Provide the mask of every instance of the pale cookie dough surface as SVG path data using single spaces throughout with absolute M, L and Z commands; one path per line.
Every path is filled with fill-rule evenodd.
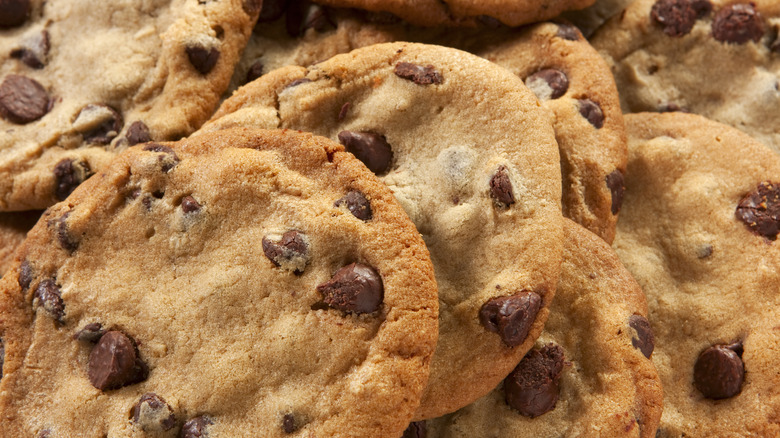
M 429 418 L 451 412 L 486 394 L 513 368 L 541 332 L 558 275 L 562 246 L 559 158 L 549 115 L 517 76 L 480 58 L 454 49 L 410 43 L 389 43 L 358 49 L 308 68 L 290 66 L 271 72 L 237 91 L 199 132 L 234 126 L 261 126 L 306 130 L 335 139 L 343 137 L 343 132 L 367 132 L 372 141 L 347 147 L 377 171 L 382 181 L 387 184 L 424 237 L 435 267 L 440 297 L 440 337 L 432 365 L 431 380 L 416 418 Z M 488 314 L 497 309 L 486 304 L 502 297 L 517 312 L 505 308 L 507 320 L 494 315 L 481 324 L 483 305 Z M 501 318 L 502 336 L 488 321 Z
M 0 277 L 10 268 L 13 261 L 14 253 L 16 249 L 24 240 L 28 231 L 33 227 L 41 215 L 41 211 L 28 211 L 24 212 L 14 212 L 0 213 Z
M 780 132 L 777 128 L 780 115 L 780 43 L 777 36 L 780 23 L 780 2 L 773 0 L 760 0 L 753 2 L 736 2 L 721 0 L 636 0 L 621 14 L 613 18 L 594 35 L 591 42 L 608 60 L 615 76 L 624 112 L 659 111 L 683 111 L 698 114 L 742 130 L 776 151 L 780 151 Z
M 419 403 L 437 336 L 437 297 L 433 269 L 423 241 L 393 196 L 359 161 L 328 139 L 288 131 L 232 130 L 174 143 L 138 145 L 119 156 L 106 169 L 80 186 L 66 201 L 50 208 L 19 250 L 17 262 L 0 283 L 0 329 L 5 351 L 4 375 L 0 384 L 0 436 L 167 437 L 400 436 Z M 338 274 L 355 262 L 351 274 Z M 332 285 L 331 277 L 341 278 L 341 285 Z
M 41 209 L 64 199 L 79 183 L 105 166 L 112 157 L 128 145 L 150 140 L 173 140 L 191 133 L 212 114 L 229 81 L 259 11 L 259 2 L 250 0 L 130 0 L 116 1 L 94 0 L 32 0 L 28 18 L 17 26 L 0 28 L 0 211 Z M 5 3 L 29 3 L 25 0 L 13 0 Z
M 780 377 L 776 365 L 780 357 L 780 333 L 776 309 L 780 302 L 780 249 L 776 240 L 780 207 L 780 195 L 776 182 L 780 180 L 780 160 L 774 152 L 736 129 L 694 115 L 645 113 L 625 116 L 630 147 L 625 200 L 613 247 L 647 294 L 650 320 L 657 340 L 653 360 L 661 377 L 665 393 L 659 437 L 708 436 L 777 436 L 780 432 Z M 715 345 L 719 352 L 702 355 Z

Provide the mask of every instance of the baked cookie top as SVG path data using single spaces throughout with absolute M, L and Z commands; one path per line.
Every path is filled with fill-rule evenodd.
M 390 43 L 361 48 L 307 68 L 291 66 L 271 72 L 239 89 L 199 132 L 234 126 L 278 127 L 308 131 L 339 140 L 387 184 L 424 237 L 436 270 L 440 303 L 440 337 L 432 365 L 431 378 L 416 418 L 431 418 L 457 409 L 488 393 L 516 365 L 542 330 L 558 276 L 562 246 L 560 200 L 560 165 L 551 121 L 536 98 L 514 74 L 481 58 L 450 48 L 409 43 Z
M 128 149 L 61 203 L 49 208 L 20 249 L 17 262 L 0 283 L 0 329 L 5 351 L 4 375 L 0 384 L 0 436 L 152 436 L 211 437 L 308 435 L 313 436 L 401 436 L 420 400 L 437 334 L 437 300 L 434 274 L 425 244 L 389 190 L 338 144 L 309 134 L 244 129 L 213 133 L 177 143 L 149 143 Z
M 740 131 L 698 116 L 679 113 L 659 114 L 646 113 L 625 116 L 630 145 L 625 201 L 613 247 L 646 293 L 657 345 L 653 357 L 664 387 L 664 411 L 658 436 L 776 436 L 779 432 L 780 399 L 776 390 L 780 381 L 775 365 L 780 358 L 777 307 L 780 303 L 780 249 L 777 245 L 780 194 L 776 181 L 780 180 L 780 158 L 772 151 Z
M 659 377 L 650 359 L 654 349 L 653 334 L 647 319 L 647 307 L 642 290 L 606 243 L 579 225 L 567 220 L 564 224 L 565 244 L 561 275 L 547 324 L 534 349 L 529 352 L 498 388 L 473 404 L 449 415 L 426 422 L 428 437 L 514 437 L 518 436 L 551 437 L 571 436 L 586 437 L 654 437 L 661 415 L 663 396 Z
M 777 121 L 780 117 L 780 95 L 777 90 L 780 73 L 780 41 L 777 36 L 780 23 L 780 2 L 769 0 L 737 2 L 722 0 L 636 0 L 622 13 L 611 20 L 594 35 L 592 43 L 610 62 L 618 87 L 624 112 L 656 111 L 683 111 L 702 115 L 746 132 L 774 150 L 780 153 L 780 132 L 777 128 Z
M 131 0 L 122 2 L 95 0 L 13 0 L 1 2 L 0 9 L 4 17 L 9 9 L 21 8 L 24 13 L 13 25 L 0 27 L 0 211 L 41 209 L 62 200 L 82 181 L 102 168 L 119 151 L 130 145 L 151 140 L 172 140 L 190 134 L 212 114 L 229 82 L 233 69 L 248 38 L 260 7 L 258 0 Z

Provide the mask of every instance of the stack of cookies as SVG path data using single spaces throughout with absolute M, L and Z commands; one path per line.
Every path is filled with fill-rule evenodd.
M 780 249 L 780 148 L 780 3 L 727 3 L 716 0 L 560 0 L 555 2 L 447 0 L 176 0 L 104 2 L 96 0 L 0 0 L 0 335 L 0 437 L 370 437 L 409 438 L 780 436 Z

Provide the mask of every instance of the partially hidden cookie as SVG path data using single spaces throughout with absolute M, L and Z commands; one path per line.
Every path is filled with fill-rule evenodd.
M 737 2 L 721 0 L 636 0 L 622 13 L 612 19 L 593 36 L 592 43 L 610 62 L 618 87 L 624 112 L 657 112 L 678 111 L 695 113 L 742 130 L 780 153 L 780 132 L 777 128 L 777 121 L 780 117 L 780 98 L 778 80 L 780 73 L 780 40 L 777 35 L 780 24 L 780 1 L 766 0 Z
M 780 326 L 777 309 L 780 304 L 780 249 L 776 240 L 780 223 L 780 159 L 774 152 L 738 130 L 695 115 L 677 113 L 661 114 L 645 113 L 625 116 L 630 145 L 625 201 L 613 247 L 640 284 L 648 298 L 649 318 L 656 336 L 653 357 L 664 387 L 664 409 L 658 437 L 706 436 L 777 436 L 780 432 L 780 377 L 776 365 L 780 357 Z
M 433 271 L 425 244 L 389 190 L 338 144 L 311 134 L 243 129 L 214 133 L 175 143 L 149 143 L 128 149 L 61 203 L 49 208 L 17 253 L 18 261 L 0 282 L 0 328 L 5 358 L 0 386 L 0 436 L 161 436 L 170 437 L 401 436 L 419 403 L 437 336 L 437 296 Z
M 0 277 L 4 274 L 12 264 L 14 252 L 16 249 L 24 240 L 28 231 L 33 227 L 41 215 L 41 211 L 28 211 L 22 212 L 0 213 Z
M 558 276 L 562 247 L 560 199 L 560 166 L 554 134 L 548 114 L 519 78 L 484 59 L 450 48 L 408 43 L 377 44 L 340 55 L 308 68 L 290 66 L 269 73 L 239 89 L 199 132 L 235 126 L 275 127 L 315 132 L 343 143 L 387 184 L 424 237 L 435 267 L 440 299 L 440 336 L 432 364 L 431 379 L 416 418 L 429 418 L 456 410 L 490 391 L 516 365 L 541 331 Z
M 225 90 L 260 9 L 259 0 L 173 0 L 152 2 L 137 0 L 120 2 L 96 0 L 14 0 L 0 2 L 0 15 L 4 21 L 11 11 L 22 11 L 20 17 L 11 23 L 0 23 L 0 211 L 41 209 L 63 200 L 79 183 L 105 166 L 112 157 L 127 146 L 151 140 L 172 140 L 190 134 L 212 114 Z

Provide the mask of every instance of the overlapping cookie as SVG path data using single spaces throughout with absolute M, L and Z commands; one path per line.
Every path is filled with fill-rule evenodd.
M 400 436 L 410 420 L 424 388 L 437 334 L 437 296 L 433 271 L 424 242 L 389 190 L 338 144 L 309 134 L 244 129 L 213 133 L 177 143 L 148 143 L 130 149 L 77 189 L 66 201 L 49 208 L 17 253 L 17 262 L 0 283 L 0 326 L 5 358 L 0 389 L 0 435 L 46 437 L 163 436 L 167 437 Z
M 780 132 L 777 128 L 777 121 L 780 117 L 780 95 L 778 81 L 780 74 L 780 41 L 777 36 L 780 19 L 780 2 L 769 0 L 735 2 L 722 0 L 636 0 L 622 13 L 614 18 L 594 35 L 592 43 L 611 62 L 624 112 L 657 111 L 681 111 L 699 114 L 744 131 L 776 151 L 780 151 Z
M 260 2 L 255 0 L 200 1 L 196 0 L 129 1 L 121 2 L 97 0 L 11 0 L 0 3 L 0 177 L 0 211 L 40 209 L 62 200 L 84 179 L 100 170 L 119 151 L 130 145 L 150 140 L 177 139 L 192 132 L 212 114 L 228 83 L 260 9 Z
M 775 364 L 780 360 L 780 331 L 777 308 L 780 303 L 780 251 L 776 240 L 780 223 L 780 159 L 774 152 L 740 131 L 695 115 L 677 113 L 659 114 L 645 113 L 625 116 L 629 138 L 629 161 L 625 201 L 613 247 L 646 293 L 657 344 L 653 357 L 664 387 L 664 410 L 658 437 L 706 436 L 777 436 L 780 432 L 780 375 Z
M 340 141 L 387 184 L 424 237 L 435 267 L 440 299 L 440 337 L 432 365 L 431 378 L 416 418 L 429 418 L 453 411 L 488 393 L 516 365 L 541 332 L 558 277 L 562 247 L 559 158 L 550 119 L 538 101 L 514 74 L 481 58 L 454 49 L 410 43 L 393 43 L 370 46 L 337 56 L 309 68 L 289 66 L 267 74 L 237 91 L 199 132 L 235 126 L 277 127 L 314 132 Z

